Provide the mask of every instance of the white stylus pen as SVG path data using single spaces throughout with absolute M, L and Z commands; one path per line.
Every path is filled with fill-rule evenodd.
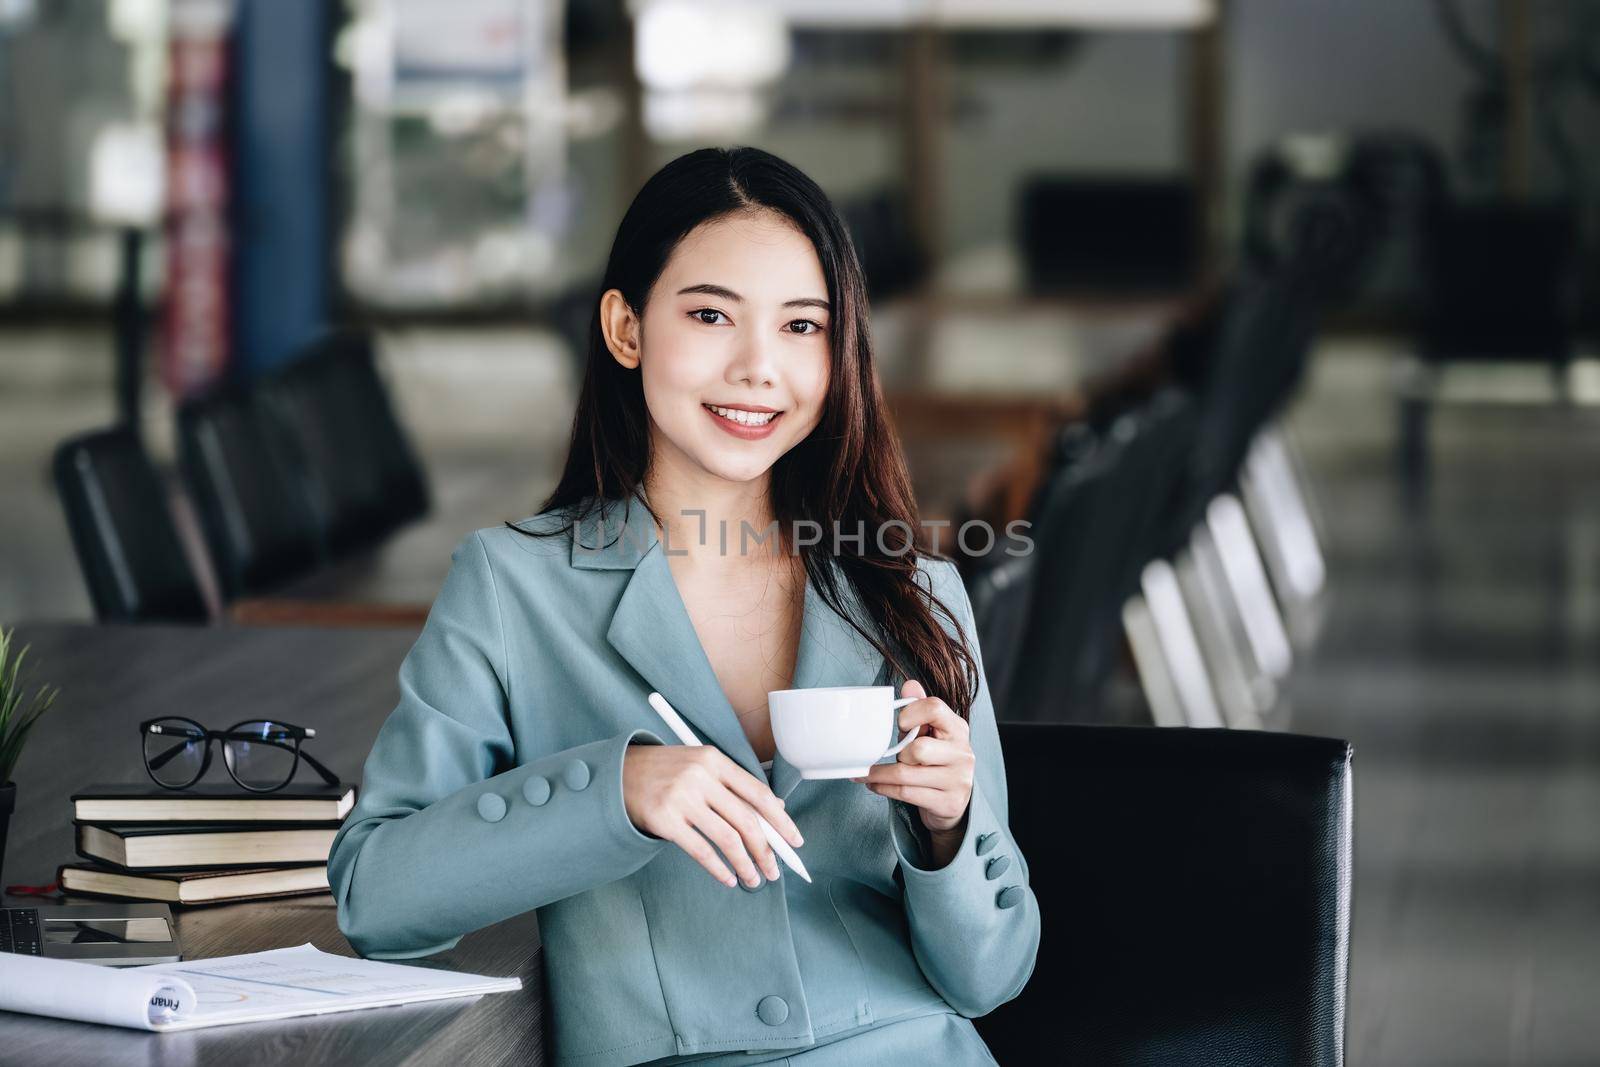
M 647 698 L 650 704 L 681 743 L 687 746 L 699 746 L 703 743 L 696 737 L 687 725 L 661 694 L 652 691 Z M 766 819 L 758 814 L 758 821 L 768 842 L 781 860 L 792 870 L 808 883 L 812 881 L 797 853 Z

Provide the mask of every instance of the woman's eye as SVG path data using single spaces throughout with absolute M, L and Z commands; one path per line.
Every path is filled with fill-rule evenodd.
M 710 325 L 717 325 L 715 317 L 725 317 L 722 312 L 712 309 L 707 308 L 705 309 L 698 309 L 690 313 L 694 317 L 703 324 Z M 705 318 L 704 316 L 712 316 L 715 318 L 709 319 Z
M 789 325 L 792 327 L 808 327 L 808 329 L 795 329 L 790 331 L 802 335 L 809 335 L 821 332 L 823 328 L 821 324 L 813 320 L 796 320 Z

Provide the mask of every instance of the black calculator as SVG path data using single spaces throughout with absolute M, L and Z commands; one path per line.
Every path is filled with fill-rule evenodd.
M 102 903 L 0 908 L 0 951 L 111 966 L 128 966 L 179 961 L 181 957 L 173 917 L 166 903 Z
M 38 914 L 36 908 L 19 907 L 9 908 L 0 909 L 0 951 L 35 956 L 42 955 Z

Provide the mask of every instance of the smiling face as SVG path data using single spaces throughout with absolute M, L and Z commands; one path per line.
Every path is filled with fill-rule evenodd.
M 764 477 L 782 455 L 804 439 L 819 422 L 829 382 L 831 321 L 824 274 L 811 242 L 785 216 L 763 211 L 720 218 L 697 226 L 676 246 L 645 302 L 642 327 L 618 290 L 608 290 L 602 298 L 601 321 L 608 349 L 622 365 L 639 368 L 651 425 L 653 464 L 741 483 Z

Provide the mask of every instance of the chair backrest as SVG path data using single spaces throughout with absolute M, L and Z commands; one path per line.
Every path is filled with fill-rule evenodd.
M 191 496 L 194 500 L 225 598 L 266 591 L 313 569 L 319 563 L 318 538 L 307 500 L 300 493 L 286 465 L 285 443 L 273 440 L 266 420 L 250 393 L 225 393 L 184 403 L 177 415 L 179 459 Z
M 1035 971 L 1019 997 L 975 1022 L 1000 1063 L 1178 1064 L 1343 1064 L 1352 870 L 1351 749 L 1345 741 L 1250 731 L 1002 723 L 1000 729 L 1009 785 L 1009 821 L 1042 911 L 1042 939 Z
M 365 334 L 338 332 L 313 343 L 297 360 L 258 384 L 260 400 L 275 437 L 287 443 L 286 461 L 307 500 L 325 552 L 334 555 L 375 543 L 406 522 L 426 513 L 430 504 L 425 475 L 393 411 L 375 363 L 370 340 Z
M 1031 599 L 1035 560 L 1029 555 L 1007 559 L 985 568 L 971 578 L 969 594 L 973 609 L 981 658 L 992 704 L 997 710 L 1010 708 L 1012 685 L 1024 636 Z
M 1179 387 L 1164 388 L 1117 420 L 1126 439 L 1124 459 L 1117 480 L 1118 514 L 1102 536 L 1108 540 L 1101 551 L 1110 562 L 1100 589 L 1099 624 L 1088 632 L 1075 654 L 1085 712 L 1097 711 L 1097 696 L 1113 669 L 1122 643 L 1121 609 L 1138 588 L 1146 564 L 1164 554 L 1166 523 L 1188 485 L 1192 450 L 1198 426 L 1198 408 L 1191 396 Z M 1078 715 L 1072 721 L 1099 721 L 1098 715 Z
M 1118 525 L 1129 503 L 1116 497 L 1117 480 L 1126 447 L 1120 442 L 1103 436 L 1092 450 L 1054 470 L 1041 493 L 1030 534 L 1034 541 L 1027 610 L 1004 703 L 996 702 L 997 713 L 1009 718 L 1059 722 L 1074 721 L 1090 712 L 1083 704 L 1093 695 L 1086 692 L 1077 657 L 1092 631 L 1104 623 L 1104 585 L 1113 560 L 1107 558 L 1110 528 Z
M 1217 309 L 1217 322 L 1207 338 L 1196 391 L 1202 410 L 1194 452 L 1193 502 L 1196 512 L 1233 482 L 1253 439 L 1287 401 L 1302 378 L 1314 338 L 1317 318 L 1314 287 L 1292 272 L 1264 273 L 1242 269 L 1229 286 L 1225 297 Z
M 1084 463 L 1064 465 L 1051 477 L 1036 519 L 1032 582 L 1025 622 L 1011 639 L 1019 643 L 1014 663 L 1009 663 L 1001 714 L 1016 720 L 1087 723 L 1101 720 L 1101 694 L 1121 644 L 1121 608 L 1160 543 L 1159 530 L 1188 474 L 1188 448 L 1195 430 L 1194 402 L 1180 389 L 1163 389 L 1141 405 L 1114 418 L 1102 431 L 1100 447 Z
M 1060 494 L 1064 470 L 1085 471 L 1101 441 L 1092 427 L 1085 421 L 1074 421 L 1058 428 L 1045 461 L 1045 472 L 1025 510 L 1032 550 L 1016 555 L 1009 539 L 1004 550 L 996 543 L 986 555 L 968 558 L 964 575 L 973 609 L 986 678 L 994 706 L 1000 713 L 1011 706 L 1011 689 L 1031 611 L 1040 534 L 1040 515 L 1045 502 Z M 1046 531 L 1053 539 L 1059 535 L 1053 528 Z
M 166 488 L 134 432 L 123 427 L 76 436 L 58 445 L 53 459 L 53 475 L 75 549 L 98 618 L 102 621 L 207 621 L 209 609 L 187 558 L 168 506 Z

